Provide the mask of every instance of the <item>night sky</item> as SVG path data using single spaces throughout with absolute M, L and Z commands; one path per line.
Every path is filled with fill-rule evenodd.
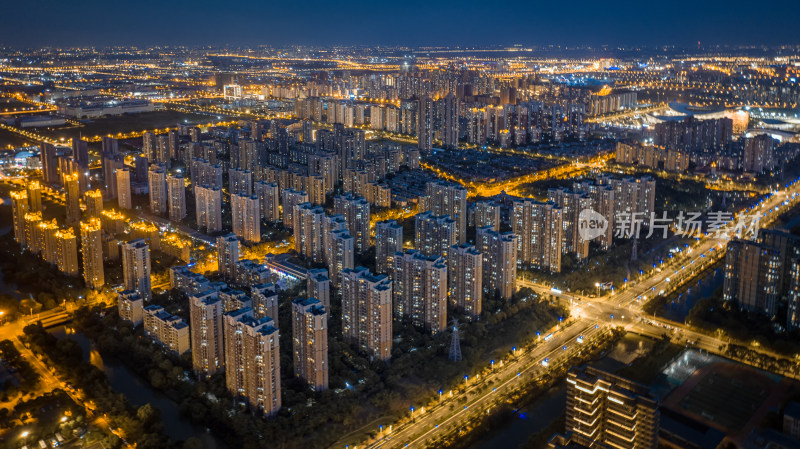
M 154 44 L 215 45 L 274 45 L 297 44 L 326 45 L 512 45 L 609 45 L 613 46 L 658 45 L 692 46 L 697 43 L 738 45 L 759 44 L 800 44 L 800 0 L 752 1 L 733 0 L 601 1 L 539 1 L 467 0 L 321 1 L 198 1 L 51 0 L 3 1 L 0 7 L 0 44 L 21 47 L 68 45 L 150 45 Z

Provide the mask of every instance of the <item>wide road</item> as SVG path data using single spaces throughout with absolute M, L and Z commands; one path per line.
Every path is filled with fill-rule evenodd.
M 541 361 L 548 359 L 551 367 L 578 345 L 575 341 L 578 335 L 590 338 L 611 325 L 620 325 L 628 330 L 655 337 L 678 333 L 694 346 L 709 352 L 719 352 L 721 346 L 728 342 L 715 337 L 695 332 L 676 324 L 642 316 L 642 307 L 648 298 L 680 287 L 691 280 L 704 269 L 722 259 L 729 238 L 710 233 L 701 237 L 691 246 L 650 273 L 645 273 L 639 282 L 632 282 L 619 292 L 606 298 L 591 299 L 584 296 L 554 291 L 545 286 L 519 280 L 519 286 L 529 286 L 542 293 L 550 293 L 569 301 L 577 322 L 503 366 L 495 368 L 489 376 L 462 393 L 460 399 L 466 397 L 466 401 L 451 408 L 453 398 L 447 398 L 427 410 L 414 411 L 420 416 L 380 431 L 379 440 L 370 444 L 369 448 L 425 447 L 438 438 L 451 433 L 456 425 L 464 429 L 477 415 L 488 413 L 500 398 L 507 397 L 516 385 L 516 376 L 526 376 L 546 370 Z M 765 226 L 800 201 L 800 184 L 794 182 L 784 190 L 776 192 L 759 203 L 749 214 L 762 213 L 760 224 Z M 722 227 L 722 231 L 731 231 L 737 222 L 733 220 Z M 480 387 L 491 380 L 496 387 L 490 389 Z
M 597 325 L 593 320 L 582 319 L 575 321 L 550 335 L 542 335 L 539 342 L 531 347 L 517 350 L 515 356 L 503 363 L 496 363 L 488 373 L 481 378 L 466 380 L 472 384 L 465 390 L 457 393 L 451 392 L 443 392 L 441 400 L 431 407 L 412 411 L 413 420 L 382 429 L 378 440 L 366 447 L 375 448 L 425 447 L 434 440 L 459 429 L 467 427 L 470 421 L 491 411 L 494 407 L 513 395 L 517 390 L 531 380 L 534 376 L 545 372 L 574 354 L 591 341 L 610 329 L 606 326 Z M 577 341 L 581 337 L 582 344 Z
M 737 220 L 733 219 L 720 229 L 719 233 L 708 233 L 670 259 L 640 276 L 641 280 L 628 282 L 623 288 L 607 297 L 596 299 L 597 303 L 604 301 L 615 303 L 620 309 L 629 309 L 639 314 L 644 304 L 654 296 L 674 291 L 692 280 L 705 269 L 723 259 Z M 784 190 L 776 192 L 761 201 L 751 210 L 744 212 L 748 215 L 761 214 L 759 223 L 762 227 L 772 222 L 780 215 L 787 212 L 800 201 L 800 183 L 795 182 Z M 568 292 L 564 293 L 541 284 L 536 284 L 518 278 L 518 286 L 527 286 L 541 293 L 549 293 L 567 299 L 591 301 L 588 297 Z
M 655 336 L 672 333 L 685 340 L 687 344 L 709 352 L 721 353 L 721 348 L 730 343 L 748 346 L 748 342 L 742 342 L 696 332 L 681 323 L 644 315 L 642 308 L 646 302 L 656 296 L 680 289 L 695 279 L 702 271 L 723 259 L 736 222 L 736 218 L 721 228 L 722 237 L 711 233 L 700 238 L 692 245 L 664 264 L 644 274 L 639 282 L 631 282 L 619 292 L 605 297 L 593 298 L 559 290 L 518 278 L 518 287 L 528 287 L 541 294 L 550 294 L 560 298 L 569 305 L 573 316 L 590 318 L 623 326 L 632 331 L 646 335 Z M 800 185 L 797 181 L 763 200 L 750 210 L 742 212 L 748 214 L 761 214 L 760 225 L 765 227 L 800 202 Z M 764 355 L 777 358 L 782 356 L 764 348 L 750 348 Z M 787 372 L 782 374 L 796 379 L 796 374 Z
M 697 242 L 681 252 L 679 256 L 672 259 L 643 277 L 643 279 L 624 288 L 618 293 L 613 294 L 610 299 L 622 307 L 628 307 L 636 304 L 639 311 L 648 298 L 675 288 L 681 284 L 690 280 L 701 271 L 723 257 L 729 240 L 736 224 L 736 219 L 732 219 L 726 226 L 721 228 L 721 233 L 727 236 L 719 236 L 715 233 L 700 237 Z M 772 222 L 780 215 L 788 211 L 800 201 L 800 183 L 794 182 L 784 190 L 775 192 L 761 201 L 752 210 L 741 212 L 750 216 L 754 214 L 762 214 L 759 223 L 762 227 Z

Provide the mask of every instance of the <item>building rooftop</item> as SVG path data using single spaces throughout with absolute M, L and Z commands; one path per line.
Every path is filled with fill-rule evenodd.
M 244 307 L 239 309 L 227 312 L 223 315 L 233 318 L 238 318 L 243 319 L 247 317 L 252 315 L 252 307 Z
M 800 403 L 795 401 L 791 401 L 785 406 L 783 413 L 784 416 L 788 416 L 792 418 L 800 420 Z
M 718 447 L 726 436 L 725 433 L 668 408 L 661 407 L 660 412 L 660 430 L 659 435 L 661 439 L 686 448 L 705 449 L 714 449 Z

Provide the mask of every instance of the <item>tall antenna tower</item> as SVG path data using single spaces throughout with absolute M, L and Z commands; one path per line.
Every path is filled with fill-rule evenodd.
M 460 345 L 460 341 L 458 329 L 458 323 L 457 319 L 453 319 L 452 334 L 452 338 L 451 342 L 449 355 L 449 359 L 454 362 L 458 362 L 462 360 L 462 355 Z

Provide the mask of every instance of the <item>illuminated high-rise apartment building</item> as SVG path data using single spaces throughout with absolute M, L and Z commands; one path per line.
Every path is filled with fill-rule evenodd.
M 34 213 L 26 213 L 24 217 L 24 233 L 18 238 L 24 238 L 24 242 L 23 246 L 34 253 L 41 253 L 43 244 L 42 235 L 42 231 L 39 225 L 42 221 L 42 216 L 41 212 L 36 212 Z M 16 237 L 16 222 L 15 224 L 15 239 Z
M 126 168 L 120 168 L 115 171 L 118 205 L 120 209 L 132 209 L 133 205 L 132 204 L 131 177 L 130 178 L 131 172 Z
M 518 250 L 517 254 L 518 264 L 529 265 L 535 268 L 556 273 L 561 271 L 561 260 L 563 237 L 563 210 L 552 203 L 542 203 L 534 200 L 526 199 L 513 202 L 512 223 L 512 232 L 518 236 Z
M 589 249 L 589 240 L 585 240 L 581 237 L 580 226 L 580 219 L 581 213 L 585 210 L 590 210 L 592 205 L 592 200 L 583 192 L 577 192 L 571 191 L 565 188 L 552 188 L 548 190 L 548 200 L 552 202 L 562 210 L 562 252 L 572 254 L 579 260 L 585 259 L 588 255 Z
M 316 391 L 322 391 L 328 389 L 328 311 L 317 298 L 296 298 L 292 303 L 293 364 L 296 377 L 301 379 Z
M 441 256 L 446 258 L 451 247 L 456 244 L 457 240 L 456 224 L 454 220 L 446 215 L 440 216 L 436 216 L 429 211 L 415 215 L 415 248 L 425 256 Z
M 28 212 L 42 212 L 42 187 L 41 183 L 37 180 L 27 180 L 26 190 L 28 199 Z
M 245 308 L 227 313 L 224 318 L 225 348 L 225 363 L 226 383 L 229 391 L 236 399 L 245 402 L 251 410 L 259 411 L 269 416 L 274 414 L 281 408 L 281 390 L 280 367 L 279 332 L 270 318 L 253 318 L 251 308 Z
M 121 245 L 121 250 L 123 269 L 123 285 L 126 290 L 132 290 L 137 292 L 147 302 L 151 297 L 151 269 L 150 248 L 144 239 L 137 239 L 126 242 Z
M 445 258 L 438 256 L 425 256 L 417 251 L 409 250 L 403 253 L 396 253 L 394 260 L 393 281 L 395 315 L 399 318 L 408 319 L 416 326 L 423 328 L 432 333 L 438 333 L 446 328 L 447 314 L 447 270 Z
M 136 327 L 143 324 L 143 310 L 144 306 L 142 298 L 134 291 L 124 290 L 118 293 L 118 314 L 121 319 L 132 323 L 134 327 Z
M 222 193 L 219 187 L 197 186 L 195 190 L 196 208 L 195 212 L 197 226 L 203 228 L 210 233 L 217 232 L 222 230 Z
M 330 262 L 329 266 L 330 274 L 330 279 L 333 285 L 339 286 L 340 280 L 340 275 L 346 268 L 353 268 L 354 258 L 354 242 L 348 231 L 344 229 L 345 230 L 329 231 L 330 249 Z
M 318 299 L 323 306 L 328 310 L 330 310 L 330 280 L 328 276 L 328 270 L 323 268 L 316 269 L 309 269 L 307 275 L 307 295 Z
M 81 252 L 83 264 L 83 276 L 87 287 L 95 290 L 101 288 L 105 282 L 104 276 L 103 255 L 103 242 L 100 219 L 96 218 L 90 218 L 89 220 L 81 222 L 80 226 L 81 246 Z
M 476 248 L 482 254 L 483 262 L 482 270 L 483 274 L 483 289 L 490 293 L 497 293 L 501 298 L 509 299 L 516 291 L 518 236 L 510 232 L 499 233 L 488 226 L 483 228 L 478 228 L 476 234 Z
M 392 283 L 386 275 L 372 275 L 366 267 L 359 267 L 344 270 L 341 275 L 342 307 L 342 330 L 345 340 L 364 351 L 374 360 L 389 360 L 391 356 L 392 342 Z
M 28 194 L 24 191 L 12 191 L 10 194 L 12 206 L 12 216 L 14 237 L 18 244 L 25 246 L 27 242 L 27 236 L 25 222 L 25 216 L 29 213 Z
M 589 366 L 571 369 L 567 375 L 566 432 L 571 434 L 573 441 L 588 447 L 605 447 L 619 449 L 654 449 L 658 447 L 659 418 L 658 401 L 649 388 Z
M 56 253 L 57 265 L 60 271 L 65 274 L 75 276 L 79 275 L 78 254 L 77 239 L 72 228 L 67 228 L 59 230 L 55 233 L 56 245 Z
M 66 224 L 70 226 L 77 225 L 79 222 L 81 217 L 80 198 L 80 190 L 78 176 L 76 173 L 72 173 L 63 175 L 63 181 L 65 194 Z
M 59 227 L 56 219 L 49 220 L 51 221 L 43 220 L 38 223 L 39 232 L 38 230 L 39 237 L 33 239 L 41 242 L 40 250 L 45 261 L 54 265 L 58 265 L 58 246 L 56 236 L 57 232 L 59 232 Z
M 296 205 L 308 202 L 308 195 L 304 192 L 292 189 L 284 189 L 281 194 L 282 212 L 283 225 L 289 228 L 294 228 L 295 224 L 294 212 L 294 208 Z
M 315 206 L 307 202 L 295 206 L 294 212 L 296 225 L 293 230 L 294 234 L 295 251 L 308 257 L 312 260 L 320 263 L 324 262 L 325 248 L 325 225 L 326 215 L 324 209 L 320 206 Z
M 612 246 L 615 226 L 615 190 L 613 186 L 597 184 L 590 181 L 584 181 L 582 182 L 573 184 L 573 190 L 585 192 L 591 201 L 591 209 L 599 214 L 607 220 L 607 226 L 604 232 L 596 238 L 602 249 L 607 250 Z
M 476 228 L 488 226 L 491 226 L 493 230 L 498 231 L 500 230 L 500 205 L 492 201 L 480 201 L 475 203 L 474 212 L 474 225 Z
M 214 290 L 209 290 L 189 296 L 192 361 L 193 370 L 198 376 L 205 377 L 213 375 L 223 369 L 225 361 L 224 357 L 223 334 L 223 303 Z
M 150 205 L 150 211 L 154 214 L 162 216 L 166 215 L 168 206 L 168 196 L 166 178 L 166 167 L 162 164 L 152 164 L 148 172 L 148 182 Z
M 420 211 L 430 211 L 436 216 L 440 216 L 447 215 L 455 221 L 456 244 L 466 243 L 466 233 L 468 213 L 467 202 L 467 190 L 462 186 L 453 183 L 442 181 L 433 181 L 427 183 L 425 196 L 420 199 Z
M 250 170 L 242 169 L 229 169 L 229 190 L 231 194 L 250 195 L 252 192 L 252 174 Z
M 84 193 L 85 215 L 89 217 L 99 217 L 103 209 L 103 198 L 102 191 L 98 189 L 93 190 L 89 190 Z
M 143 308 L 143 326 L 145 334 L 149 336 L 162 346 L 180 355 L 190 350 L 190 331 L 189 327 L 185 321 L 179 317 L 166 312 L 163 307 L 156 304 L 151 304 Z
M 370 235 L 370 204 L 363 197 L 355 197 L 350 194 L 337 196 L 334 200 L 334 214 L 341 215 L 345 218 L 347 224 L 347 228 L 354 240 L 354 248 L 356 252 L 361 253 L 369 249 L 370 245 L 369 239 Z
M 251 286 L 251 306 L 255 317 L 258 318 L 268 317 L 273 320 L 275 326 L 279 326 L 278 317 L 278 300 L 277 285 L 270 283 L 266 284 L 258 284 Z
M 444 148 L 453 150 L 458 148 L 459 138 L 459 118 L 460 114 L 459 107 L 459 99 L 451 92 L 444 99 L 445 104 L 444 111 L 444 130 L 443 144 Z
M 483 255 L 472 245 L 464 244 L 462 245 L 455 245 L 450 249 L 448 257 L 448 282 L 450 303 L 455 305 L 457 309 L 471 319 L 477 319 L 482 312 L 483 278 Z
M 398 224 L 396 220 L 377 221 L 375 229 L 376 272 L 387 274 L 392 271 L 394 256 L 396 252 L 402 252 L 403 246 L 403 227 Z
M 254 184 L 255 195 L 256 194 L 259 200 L 261 216 L 264 219 L 270 222 L 276 222 L 280 221 L 280 191 L 278 185 L 275 183 L 269 183 L 265 181 L 259 181 Z
M 168 210 L 168 214 L 170 221 L 181 221 L 186 215 L 186 193 L 185 180 L 183 175 L 179 173 L 177 174 L 167 176 Z
M 246 242 L 257 243 L 261 241 L 260 222 L 260 209 L 257 195 L 235 194 L 231 194 L 232 225 L 233 231 L 239 237 Z
M 417 131 L 418 147 L 420 151 L 430 151 L 433 147 L 434 110 L 433 100 L 429 96 L 425 95 L 418 100 L 417 115 L 418 122 L 417 125 Z
M 239 241 L 236 235 L 232 233 L 221 236 L 216 238 L 218 270 L 219 272 L 225 279 L 235 279 L 236 273 L 236 266 L 239 261 Z

